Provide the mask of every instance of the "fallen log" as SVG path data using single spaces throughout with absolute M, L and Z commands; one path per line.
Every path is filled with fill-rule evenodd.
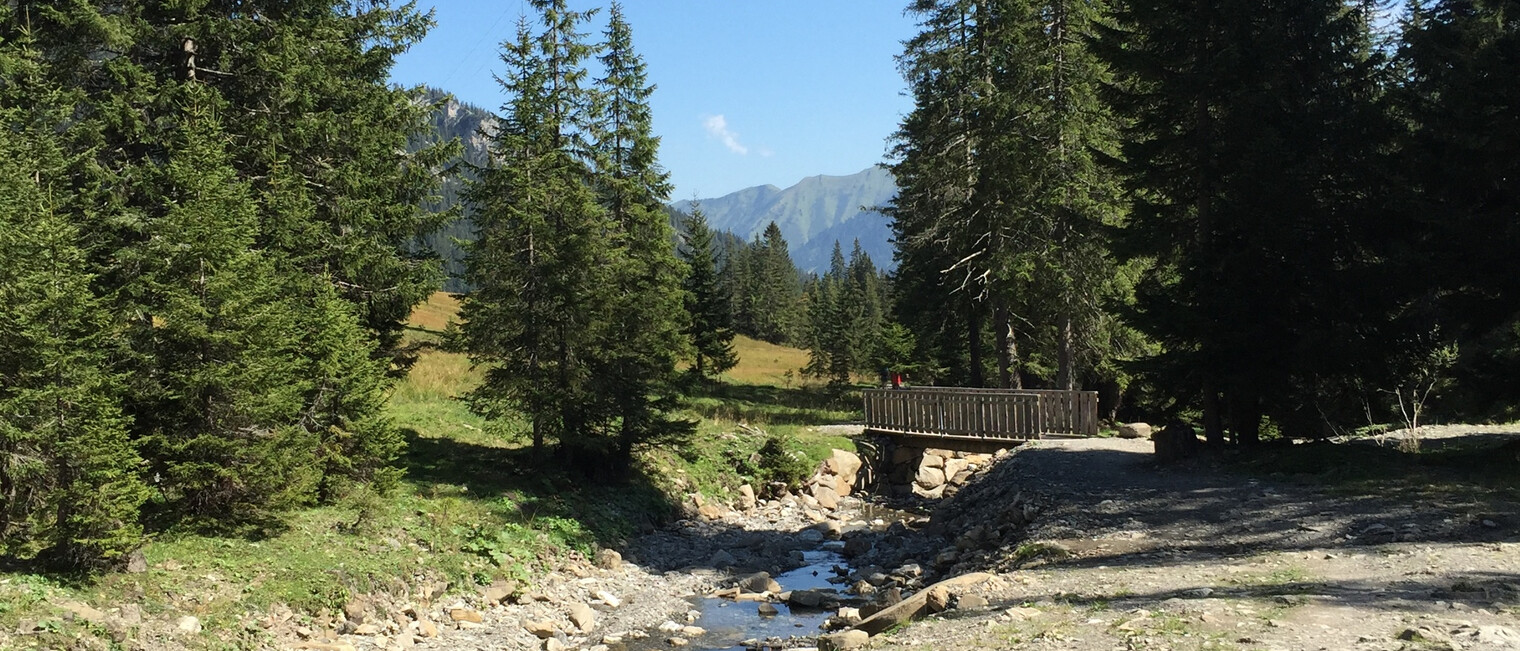
M 899 625 L 918 619 L 932 613 L 928 602 L 932 594 L 942 595 L 980 584 L 992 578 L 992 574 L 977 572 L 953 577 L 929 586 L 860 622 L 852 629 L 864 631 L 873 636 Z

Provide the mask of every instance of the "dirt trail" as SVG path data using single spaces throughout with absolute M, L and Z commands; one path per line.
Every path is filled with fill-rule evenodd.
M 1230 475 L 1204 462 L 1181 468 L 1157 467 L 1144 440 L 1095 439 L 1036 442 L 1003 461 L 982 481 L 1015 486 L 1041 507 L 1020 548 L 989 562 L 1001 575 L 980 593 L 990 604 L 974 610 L 953 610 L 873 643 L 886 648 L 933 648 L 937 651 L 995 648 L 1048 649 L 1520 649 L 1520 511 L 1514 504 L 1461 497 L 1429 500 L 1338 493 L 1299 484 Z M 956 514 L 953 501 L 945 510 L 974 522 L 977 514 Z M 1516 434 L 1489 433 L 1501 442 Z

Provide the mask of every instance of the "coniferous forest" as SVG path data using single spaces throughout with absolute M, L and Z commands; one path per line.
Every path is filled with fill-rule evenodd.
M 462 291 L 460 321 L 439 346 L 465 355 L 484 378 L 465 398 L 472 413 L 494 422 L 523 419 L 535 460 L 604 477 L 627 477 L 640 449 L 685 444 L 697 426 L 680 408 L 736 364 L 735 335 L 808 350 L 804 374 L 838 394 L 896 373 L 916 384 L 1099 390 L 1105 420 L 1168 419 L 1199 426 L 1211 444 L 1249 446 L 1268 438 L 1313 438 L 1435 415 L 1476 420 L 1520 417 L 1520 3 L 1509 0 L 1442 0 L 1399 6 L 1367 1 L 914 0 L 907 9 L 922 27 L 897 60 L 914 105 L 886 146 L 899 195 L 886 207 L 896 246 L 895 269 L 842 242 L 821 274 L 798 269 L 776 224 L 750 241 L 709 227 L 699 207 L 674 213 L 649 105 L 654 88 L 621 8 L 576 12 L 563 0 L 537 0 L 498 52 L 502 103 L 493 122 L 473 122 L 485 154 L 461 157 L 458 140 L 437 137 L 445 94 L 389 83 L 393 60 L 425 35 L 432 19 L 411 4 L 335 2 L 18 2 L 0 3 L 0 558 L 90 570 L 118 563 L 153 531 L 176 525 L 234 529 L 365 490 L 381 494 L 398 484 L 406 440 L 385 405 L 420 353 L 404 336 L 407 316 L 447 282 Z

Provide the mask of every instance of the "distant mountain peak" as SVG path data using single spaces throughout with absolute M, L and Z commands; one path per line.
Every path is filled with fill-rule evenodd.
M 890 268 L 893 262 L 887 218 L 875 209 L 885 206 L 897 193 L 891 172 L 877 164 L 858 173 L 840 176 L 821 174 L 807 177 L 785 189 L 770 185 L 755 186 L 714 198 L 699 199 L 710 224 L 716 229 L 728 231 L 749 240 L 762 232 L 768 223 L 775 221 L 789 244 L 794 260 L 804 270 L 821 271 L 827 268 L 835 241 L 848 250 L 857 239 L 878 266 Z M 692 201 L 681 201 L 671 205 L 675 209 L 688 212 Z

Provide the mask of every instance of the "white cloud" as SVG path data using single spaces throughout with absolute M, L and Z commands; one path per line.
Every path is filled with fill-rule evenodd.
M 731 151 L 740 155 L 746 155 L 750 152 L 748 147 L 739 142 L 738 134 L 729 129 L 725 116 L 719 114 L 704 118 L 703 126 L 710 136 L 717 138 Z

